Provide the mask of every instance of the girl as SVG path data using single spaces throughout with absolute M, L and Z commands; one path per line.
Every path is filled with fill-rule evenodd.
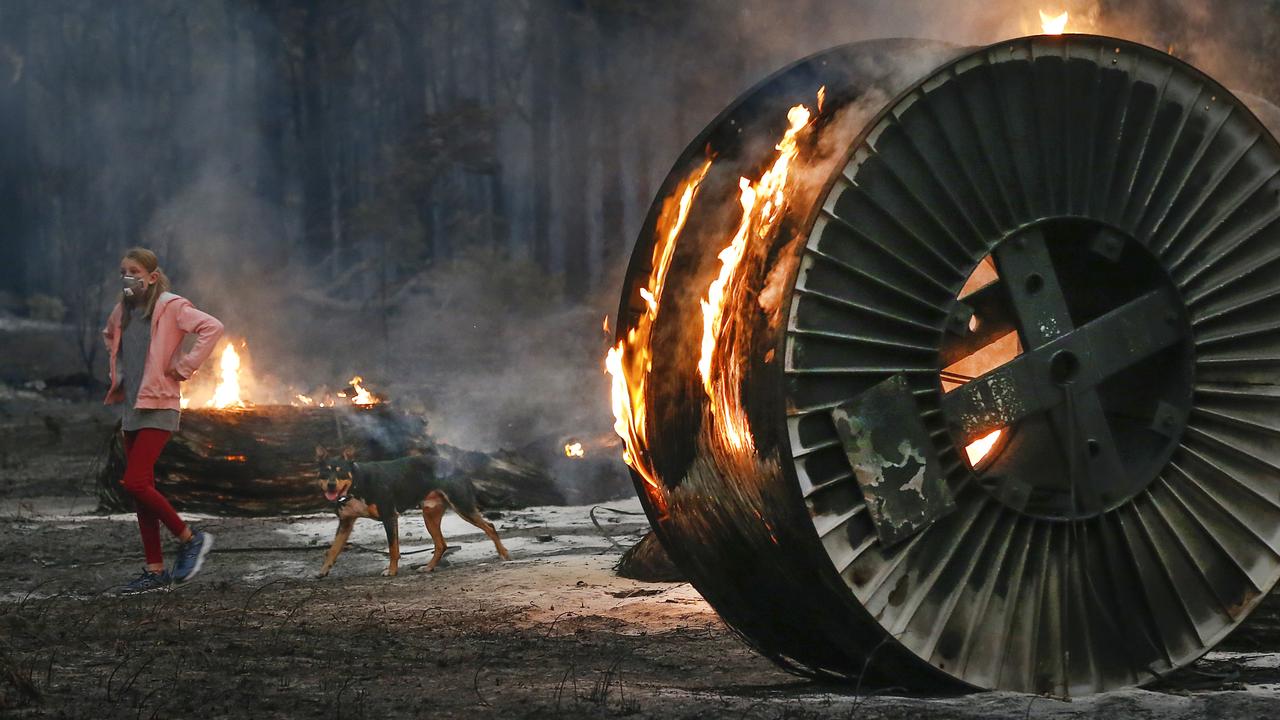
M 146 563 L 143 573 L 123 588 L 126 595 L 168 588 L 172 582 L 182 583 L 191 580 L 200 570 L 214 538 L 207 532 L 191 531 L 154 485 L 154 465 L 171 434 L 178 429 L 180 413 L 180 382 L 189 378 L 211 353 L 224 328 L 217 319 L 196 309 L 189 300 L 168 291 L 169 281 L 158 265 L 157 254 L 145 248 L 133 248 L 126 253 L 120 265 L 122 297 L 111 313 L 103 334 L 109 353 L 110 385 L 105 404 L 120 404 L 126 459 L 123 486 L 134 497 Z M 165 570 L 158 524 L 162 523 L 181 543 L 172 574 Z M 190 332 L 199 336 L 189 353 L 181 353 L 182 339 Z

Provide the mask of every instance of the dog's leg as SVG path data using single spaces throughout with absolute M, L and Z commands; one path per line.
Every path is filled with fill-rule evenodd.
M 353 527 L 355 519 L 354 517 L 339 517 L 339 523 L 333 543 L 327 552 L 322 567 L 315 576 L 319 579 L 328 575 L 338 556 L 344 549 Z
M 472 510 L 469 514 L 458 513 L 462 518 L 482 530 L 494 544 L 499 556 L 504 560 L 510 560 L 511 558 L 508 551 L 503 545 L 499 536 L 496 530 L 483 516 L 478 510 Z
M 445 509 L 445 503 L 443 497 L 437 491 L 427 495 L 422 506 L 422 512 L 425 525 L 433 541 L 434 547 L 434 553 L 429 563 L 417 570 L 420 572 L 429 572 L 433 571 L 444 554 L 447 546 L 442 534 L 441 522 Z
M 388 542 L 390 559 L 388 568 L 383 572 L 383 576 L 394 576 L 398 573 L 399 550 L 398 527 L 398 514 L 393 510 L 388 510 L 383 515 L 382 519 Z

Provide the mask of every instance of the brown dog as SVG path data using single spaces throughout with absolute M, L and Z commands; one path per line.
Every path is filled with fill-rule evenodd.
M 356 519 L 364 517 L 379 520 L 384 524 L 391 562 L 382 575 L 395 576 L 398 570 L 399 555 L 398 521 L 400 512 L 420 507 L 427 530 L 435 544 L 431 561 L 417 571 L 429 572 L 435 569 L 447 547 L 441 531 L 441 520 L 447 507 L 484 532 L 494 544 L 499 556 L 508 561 L 510 556 L 494 528 L 481 514 L 476 505 L 476 491 L 472 481 L 436 455 L 417 455 L 393 460 L 355 463 L 354 448 L 345 448 L 341 457 L 331 459 L 326 448 L 317 446 L 316 456 L 320 471 L 320 485 L 327 499 L 335 503 L 339 522 L 334 540 L 316 577 L 322 578 L 327 575 L 345 546 Z

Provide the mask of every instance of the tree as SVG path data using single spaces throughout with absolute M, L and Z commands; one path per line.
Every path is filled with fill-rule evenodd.
M 26 99 L 28 83 L 26 72 L 29 34 L 28 27 L 29 3 L 7 3 L 0 6 L 0 136 L 5 139 L 0 145 L 0 288 L 9 288 L 24 297 L 28 292 L 26 256 L 28 224 L 27 217 L 30 201 L 26 191 L 31 170 L 27 132 L 28 105 Z

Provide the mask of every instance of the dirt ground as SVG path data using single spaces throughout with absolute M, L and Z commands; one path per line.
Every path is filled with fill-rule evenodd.
M 192 517 L 192 523 L 215 534 L 215 549 L 198 581 L 171 592 L 121 599 L 110 592 L 140 569 L 139 544 L 132 516 L 95 514 L 91 475 L 103 417 L 90 404 L 18 397 L 10 389 L 0 405 L 0 717 L 325 717 L 559 717 L 948 718 L 1099 717 L 1122 718 L 1280 717 L 1280 653 L 1214 653 L 1165 687 L 1109 693 L 1070 702 L 1014 693 L 980 693 L 947 697 L 908 697 L 892 688 L 823 687 L 786 674 L 745 647 L 688 584 L 633 582 L 612 573 L 619 552 L 589 520 L 590 507 L 538 508 L 502 514 L 495 522 L 514 558 L 502 563 L 484 536 L 450 514 L 443 530 L 457 551 L 433 574 L 414 573 L 428 555 L 408 554 L 397 578 L 379 576 L 386 563 L 380 524 L 361 520 L 350 548 L 327 579 L 313 579 L 336 522 L 325 515 L 262 519 Z M 644 532 L 643 517 L 597 512 L 604 530 L 626 546 Z M 406 553 L 429 546 L 420 517 L 404 517 L 401 528 Z M 624 499 L 607 506 L 636 511 L 638 502 Z

